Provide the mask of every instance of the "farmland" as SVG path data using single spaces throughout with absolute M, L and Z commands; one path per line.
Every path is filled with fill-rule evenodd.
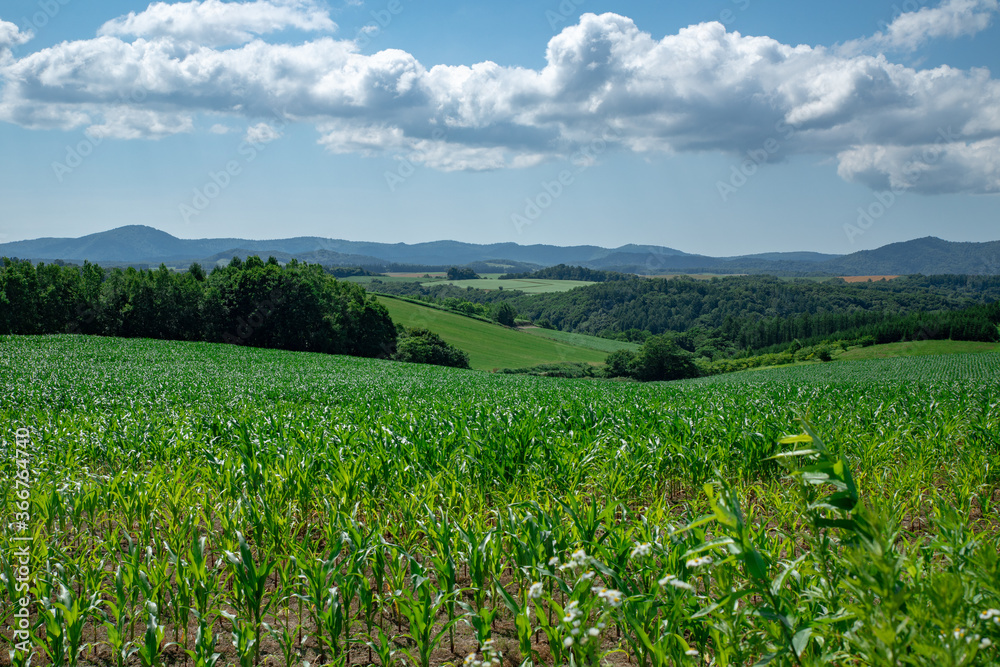
M 345 280 L 365 285 L 375 292 L 377 284 L 403 284 L 408 283 L 425 287 L 439 286 L 452 286 L 492 291 L 507 290 L 515 290 L 530 294 L 556 293 L 569 291 L 575 288 L 595 284 L 589 281 L 549 279 L 499 279 L 500 274 L 484 274 L 478 279 L 448 280 L 443 274 L 437 273 L 427 274 L 431 279 L 424 278 L 424 274 L 402 274 L 396 273 L 375 277 L 369 276 L 345 278 Z
M 506 376 L 364 359 L 197 343 L 56 336 L 0 338 L 4 477 L 30 489 L 25 507 L 14 484 L 3 484 L 4 536 L 0 545 L 0 625 L 11 627 L 26 596 L 35 665 L 465 664 L 470 667 L 531 664 L 750 665 L 762 659 L 774 665 L 992 665 L 1000 642 L 1000 446 L 1000 354 L 987 353 L 828 363 L 649 385 Z M 14 555 L 28 543 L 26 572 Z
M 936 341 L 913 341 L 855 348 L 840 354 L 837 358 L 845 360 L 855 360 L 874 359 L 901 356 L 917 356 L 966 353 L 1000 352 L 1000 344 L 972 341 L 954 341 L 950 340 Z
M 441 336 L 444 340 L 469 354 L 471 368 L 485 370 L 531 366 L 545 363 L 576 362 L 598 364 L 603 362 L 608 353 L 591 346 L 584 346 L 573 340 L 558 340 L 531 335 L 495 324 L 411 302 L 387 297 L 379 297 L 379 302 L 386 307 L 393 321 L 410 328 L 426 328 Z

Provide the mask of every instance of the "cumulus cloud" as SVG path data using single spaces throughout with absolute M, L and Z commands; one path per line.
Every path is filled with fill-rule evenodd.
M 985 69 L 961 70 L 946 66 L 922 70 L 892 62 L 885 55 L 781 43 L 769 37 L 740 35 L 715 22 L 693 25 L 658 40 L 624 16 L 586 14 L 549 41 L 543 68 L 504 67 L 495 63 L 426 66 L 404 50 L 389 49 L 365 56 L 352 41 L 323 36 L 298 44 L 270 43 L 241 33 L 263 34 L 276 25 L 302 27 L 288 19 L 260 22 L 264 6 L 308 18 L 316 6 L 303 2 L 202 2 L 150 6 L 149 10 L 107 24 L 98 38 L 58 44 L 0 66 L 0 119 L 30 127 L 83 127 L 102 136 L 155 138 L 193 130 L 198 113 L 250 124 L 247 141 L 272 140 L 288 122 L 314 125 L 321 145 L 330 152 L 397 156 L 441 170 L 482 170 L 523 167 L 570 156 L 599 138 L 607 150 L 670 153 L 711 150 L 738 154 L 777 144 L 781 155 L 812 154 L 836 158 L 843 178 L 877 187 L 891 184 L 921 192 L 996 192 L 996 150 L 1000 135 L 1000 83 Z M 232 14 L 199 27 L 194 19 L 219 5 Z M 939 160 L 914 168 L 914 160 L 929 146 L 940 146 Z M 900 43 L 911 43 L 917 29 L 899 29 Z
M 140 13 L 133 12 L 104 24 L 97 33 L 102 36 L 131 36 L 147 38 L 171 38 L 196 42 L 203 45 L 221 45 L 246 43 L 256 36 L 291 28 L 306 31 L 333 32 L 337 28 L 328 13 L 308 0 L 258 0 L 254 2 L 224 2 L 220 0 L 194 0 L 190 2 L 172 4 L 156 2 Z
M 282 135 L 281 131 L 264 122 L 250 126 L 247 130 L 245 137 L 246 142 L 257 145 L 266 144 L 271 142 L 281 137 Z
M 30 40 L 34 36 L 31 31 L 22 32 L 15 24 L 0 20 L 0 50 L 23 44 Z
M 1000 8 L 997 0 L 947 0 L 936 7 L 926 7 L 914 12 L 903 13 L 890 24 L 884 34 L 880 34 L 877 38 L 893 48 L 913 50 L 932 39 L 943 38 L 956 38 L 975 34 L 989 27 L 995 14 Z
M 27 42 L 34 36 L 30 30 L 23 32 L 14 24 L 6 21 L 0 20 L 0 67 L 11 60 L 11 49 Z
M 878 50 L 901 51 L 913 51 L 934 39 L 953 39 L 974 35 L 990 27 L 995 14 L 1000 10 L 1000 0 L 943 0 L 939 5 L 902 13 L 875 35 L 848 42 L 841 47 L 842 52 L 849 54 Z
M 155 139 L 180 133 L 189 132 L 193 129 L 193 120 L 190 114 L 179 112 L 162 112 L 125 106 L 103 110 L 103 122 L 87 127 L 87 134 L 95 138 L 134 139 L 144 138 Z
M 969 143 L 950 143 L 941 141 L 920 146 L 861 146 L 852 148 L 839 154 L 838 173 L 847 180 L 863 183 L 873 189 L 898 191 L 915 190 L 931 194 L 938 194 L 958 192 L 1000 193 L 1000 139 L 995 138 Z

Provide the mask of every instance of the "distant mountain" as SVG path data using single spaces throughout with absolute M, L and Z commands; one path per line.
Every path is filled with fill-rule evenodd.
M 685 272 L 734 273 L 766 273 L 786 275 L 818 275 L 973 274 L 1000 274 L 1000 241 L 981 243 L 957 243 L 929 237 L 840 256 L 813 252 L 779 252 L 720 258 L 687 253 L 668 247 L 630 244 L 611 249 L 594 246 L 519 245 L 515 243 L 473 244 L 454 241 L 440 241 L 412 244 L 392 244 L 311 237 L 265 240 L 224 238 L 208 239 L 181 239 L 147 226 L 133 225 L 76 238 L 45 238 L 0 244 L 0 256 L 46 261 L 62 260 L 80 262 L 183 265 L 195 261 L 207 265 L 250 254 L 273 255 L 281 261 L 298 260 L 330 266 L 360 266 L 376 270 L 393 264 L 416 268 L 489 263 L 509 266 L 512 272 L 562 264 L 649 275 Z
M 890 244 L 874 250 L 858 252 L 822 263 L 826 271 L 843 275 L 902 275 L 918 273 L 927 274 L 982 274 L 993 275 L 1000 274 L 1000 241 L 982 243 L 962 242 L 948 242 L 932 236 L 910 241 Z
M 0 244 L 0 256 L 19 257 L 27 259 L 105 262 L 167 263 L 249 252 L 281 258 L 281 254 L 300 257 L 321 251 L 329 251 L 330 257 L 353 256 L 380 262 L 428 265 L 460 265 L 504 258 L 514 262 L 545 266 L 599 261 L 617 251 L 595 246 L 585 246 L 519 245 L 515 243 L 473 244 L 454 241 L 440 241 L 412 244 L 391 244 L 308 237 L 269 240 L 223 239 L 181 239 L 147 226 L 133 225 L 76 238 L 47 238 Z M 687 254 L 674 249 L 651 246 L 625 246 L 646 253 L 654 252 L 669 256 L 682 256 Z

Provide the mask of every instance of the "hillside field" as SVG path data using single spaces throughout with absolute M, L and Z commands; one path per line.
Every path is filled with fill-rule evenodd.
M 431 279 L 423 278 L 424 274 L 414 273 L 395 273 L 382 276 L 361 276 L 342 278 L 348 281 L 366 285 L 376 281 L 388 283 L 415 283 L 423 286 L 452 285 L 459 287 L 470 287 L 475 289 L 494 290 L 500 289 L 521 291 L 530 294 L 552 293 L 568 291 L 574 288 L 594 284 L 589 281 L 546 279 L 517 279 L 499 280 L 500 273 L 492 274 L 483 274 L 477 279 L 449 281 L 443 273 L 430 273 Z
M 977 342 L 973 341 L 930 340 L 928 341 L 914 341 L 853 348 L 838 355 L 837 358 L 843 360 L 857 360 L 878 359 L 903 356 L 917 356 L 993 352 L 1000 352 L 1000 343 Z
M 409 328 L 426 328 L 441 336 L 445 341 L 467 352 L 473 369 L 490 370 L 497 368 L 517 368 L 533 366 L 545 363 L 576 362 L 602 364 L 608 353 L 598 349 L 538 336 L 457 314 L 394 298 L 379 296 L 378 301 L 386 307 L 392 320 Z
M 367 359 L 209 344 L 59 335 L 0 338 L 0 431 L 4 448 L 0 548 L 0 618 L 8 628 L 23 608 L 29 616 L 22 638 L 3 631 L 0 661 L 63 665 L 394 665 L 657 665 L 889 665 L 905 654 L 912 665 L 996 665 L 1000 640 L 1000 410 L 1000 354 L 988 353 L 829 363 L 650 385 L 499 375 Z

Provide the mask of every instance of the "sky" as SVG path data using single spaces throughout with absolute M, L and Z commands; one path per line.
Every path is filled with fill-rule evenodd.
M 131 224 L 147 224 L 182 238 L 233 237 L 261 239 L 311 235 L 352 240 L 411 243 L 447 239 L 478 243 L 655 244 L 713 256 L 804 250 L 843 254 L 928 235 L 961 242 L 1000 240 L 1000 0 L 696 0 L 689 2 L 550 0 L 483 2 L 444 0 L 200 0 L 150 3 L 125 0 L 5 0 L 0 6 L 0 243 L 47 236 L 74 237 Z

